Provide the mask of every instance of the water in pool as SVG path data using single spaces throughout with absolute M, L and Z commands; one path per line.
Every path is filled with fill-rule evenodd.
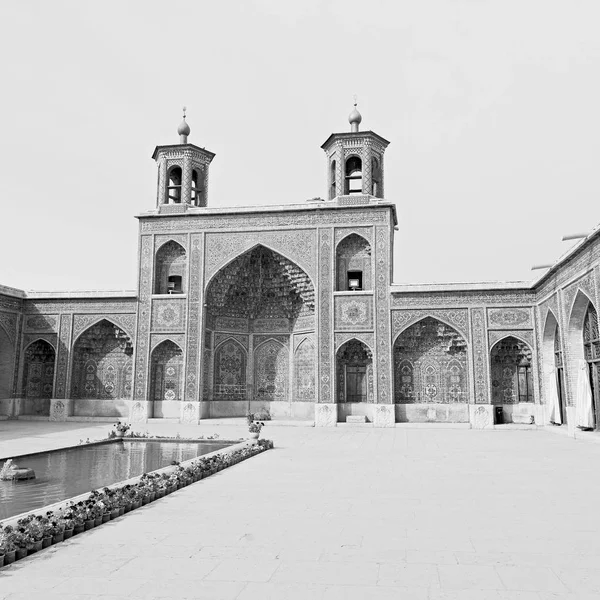
M 88 445 L 45 453 L 12 458 L 19 467 L 27 467 L 35 470 L 36 480 L 22 481 L 0 481 L 0 520 L 35 509 L 41 508 L 50 504 L 169 465 L 174 461 L 180 462 L 229 446 L 230 442 L 209 442 L 117 441 L 112 443 Z M 4 461 L 0 461 L 1 468 Z

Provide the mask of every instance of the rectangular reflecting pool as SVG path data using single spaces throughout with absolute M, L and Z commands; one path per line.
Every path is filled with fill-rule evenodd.
M 36 475 L 36 479 L 24 481 L 0 481 L 0 520 L 61 501 L 89 491 L 119 482 L 169 465 L 174 461 L 181 462 L 230 446 L 232 442 L 209 441 L 189 442 L 145 441 L 116 441 L 108 443 L 85 445 L 67 449 L 17 457 L 13 457 L 13 462 L 20 467 L 32 468 Z M 1 468 L 5 461 L 0 461 Z

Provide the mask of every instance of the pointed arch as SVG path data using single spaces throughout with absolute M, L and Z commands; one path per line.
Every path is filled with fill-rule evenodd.
M 469 386 L 467 342 L 464 336 L 452 325 L 436 316 L 421 316 L 418 320 L 407 324 L 396 336 L 393 346 L 394 368 L 394 395 L 396 404 L 430 403 L 441 404 L 468 403 Z
M 130 341 L 134 339 L 133 332 L 128 327 L 116 322 L 113 316 L 109 315 L 100 315 L 93 317 L 89 322 L 85 322 L 85 326 L 79 333 L 75 333 L 74 338 L 72 343 L 73 347 L 81 337 L 84 334 L 94 326 L 99 324 L 104 321 L 109 323 L 124 333 L 128 337 Z M 77 332 L 77 327 L 74 331 Z
M 565 379 L 563 360 L 563 353 L 561 329 L 556 314 L 549 307 L 546 312 L 542 334 L 541 360 L 542 372 L 542 379 L 541 386 L 543 390 L 546 407 L 545 415 L 546 421 L 559 425 L 567 422 L 566 408 Z
M 48 339 L 45 338 L 40 336 L 32 340 L 23 347 L 23 352 L 26 352 L 29 347 L 37 342 L 41 341 L 45 342 L 51 346 L 54 351 L 55 352 L 56 352 L 56 348 L 55 343 L 54 343 Z
M 316 348 L 312 339 L 308 336 L 304 336 L 297 346 L 294 352 L 294 376 L 292 400 L 296 402 L 315 402 L 316 368 Z
M 75 399 L 131 399 L 132 389 L 132 363 L 133 345 L 130 337 L 124 330 L 106 318 L 103 318 L 86 328 L 76 340 L 73 346 L 71 396 Z
M 356 338 L 352 338 L 341 345 L 336 352 L 336 398 L 339 403 L 374 403 L 373 353 L 367 344 Z
M 371 290 L 373 286 L 372 275 L 372 250 L 369 241 L 361 235 L 355 232 L 350 232 L 337 243 L 335 251 L 336 263 L 336 291 L 363 290 Z
M 492 386 L 492 402 L 497 405 L 506 404 L 513 404 L 525 402 L 534 402 L 533 375 L 533 351 L 528 342 L 521 337 L 512 333 L 504 336 L 495 343 L 490 350 L 490 354 Z
M 451 322 L 445 316 L 424 311 L 406 321 L 397 331 L 393 337 L 393 345 L 397 340 L 406 330 L 427 318 L 434 319 L 452 330 L 456 331 L 463 339 L 468 346 L 468 332 L 463 328 Z
M 49 399 L 53 397 L 56 353 L 56 349 L 51 343 L 43 339 L 39 338 L 32 342 L 24 349 L 23 362 L 23 386 L 22 393 L 24 398 L 33 399 Z
M 155 294 L 176 294 L 185 293 L 186 289 L 186 283 L 187 255 L 186 249 L 177 241 L 171 239 L 162 243 L 155 253 L 155 267 L 154 272 L 155 276 L 154 291 Z
M 214 355 L 214 390 L 213 395 L 216 400 L 234 400 L 241 401 L 246 399 L 247 361 L 247 352 L 243 345 L 234 337 L 230 337 L 222 342 L 215 348 Z
M 256 400 L 279 401 L 284 401 L 288 399 L 289 361 L 289 348 L 278 340 L 270 338 L 257 345 L 254 351 L 254 387 Z
M 501 336 L 499 339 L 495 340 L 490 348 L 490 352 L 496 347 L 504 341 L 509 340 L 507 339 L 513 338 L 524 344 L 531 353 L 533 352 L 530 342 L 526 338 L 515 331 L 511 331 L 511 332 Z
M 150 395 L 150 399 L 156 402 L 169 402 L 182 401 L 184 392 L 183 379 L 184 364 L 183 361 L 183 350 L 178 344 L 169 339 L 165 339 L 155 346 L 152 351 L 150 360 L 151 366 L 151 378 L 150 382 L 151 388 Z M 155 411 L 155 416 L 158 416 Z

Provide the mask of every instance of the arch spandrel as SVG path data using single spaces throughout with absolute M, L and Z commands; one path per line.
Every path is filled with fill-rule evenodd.
M 395 343 L 399 336 L 410 327 L 422 320 L 429 317 L 437 320 L 460 333 L 465 340 L 469 343 L 470 337 L 468 323 L 468 309 L 443 309 L 439 310 L 431 309 L 417 309 L 413 310 L 392 310 L 392 342 Z
M 240 256 L 257 246 L 263 246 L 279 254 L 298 265 L 314 282 L 316 278 L 316 230 L 310 229 L 306 230 L 292 230 L 280 232 L 251 232 L 206 234 L 206 253 L 205 274 L 207 286 L 217 272 L 221 270 Z

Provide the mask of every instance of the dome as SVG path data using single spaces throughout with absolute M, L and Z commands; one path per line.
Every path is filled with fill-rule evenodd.
M 353 109 L 348 118 L 349 123 L 352 125 L 356 124 L 357 125 L 361 123 L 362 119 L 362 117 L 360 113 L 357 109 L 355 104 Z
M 177 130 L 178 135 L 183 136 L 188 136 L 190 133 L 190 128 L 186 121 L 185 120 L 185 116 L 183 120 Z

